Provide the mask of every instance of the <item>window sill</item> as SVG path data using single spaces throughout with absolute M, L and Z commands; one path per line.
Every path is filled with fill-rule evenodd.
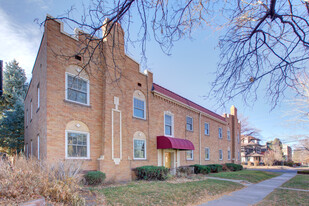
M 74 158 L 66 157 L 65 160 L 81 160 L 88 161 L 92 161 L 92 159 L 88 158 Z
M 146 118 L 142 118 L 134 116 L 131 116 L 135 119 L 147 121 L 147 119 Z
M 211 136 L 208 134 L 203 134 L 206 136 Z
M 137 159 L 133 158 L 133 161 L 148 161 L 148 159 Z
M 92 107 L 89 105 L 76 102 L 65 99 L 63 100 L 65 103 L 74 104 L 72 105 L 77 105 L 90 108 Z
M 194 132 L 194 130 L 185 130 L 188 132 Z
M 194 159 L 186 159 L 186 161 L 194 161 Z
M 211 159 L 205 159 L 205 161 L 209 161 Z

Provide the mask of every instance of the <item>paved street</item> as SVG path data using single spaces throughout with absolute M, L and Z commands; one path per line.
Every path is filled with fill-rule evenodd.
M 225 195 L 222 197 L 216 200 L 210 201 L 200 205 L 203 206 L 227 206 L 225 205 L 234 206 L 246 206 L 255 204 L 261 201 L 262 200 L 275 189 L 279 187 L 285 182 L 289 180 L 295 176 L 296 172 L 290 173 L 292 172 L 286 172 L 286 170 L 283 171 L 285 172 L 283 175 L 267 180 L 261 182 L 256 184 L 252 184 L 245 188 L 231 193 L 229 195 Z

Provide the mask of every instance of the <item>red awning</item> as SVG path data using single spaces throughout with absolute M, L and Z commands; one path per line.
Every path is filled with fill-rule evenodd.
M 187 150 L 193 150 L 195 149 L 193 144 L 191 141 L 184 139 L 170 137 L 162 136 L 157 136 L 157 149 L 170 149 Z

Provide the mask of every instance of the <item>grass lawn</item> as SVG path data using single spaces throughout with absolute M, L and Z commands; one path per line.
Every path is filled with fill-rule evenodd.
M 295 205 L 308 206 L 309 204 L 309 197 L 308 192 L 296 191 L 281 189 L 276 189 L 271 193 L 262 201 L 257 204 L 257 206 L 290 206 Z
M 243 187 L 241 184 L 226 181 L 212 180 L 208 180 L 179 183 L 175 184 L 171 183 L 158 181 L 147 182 L 143 181 L 135 181 L 123 186 L 110 187 L 106 188 L 95 188 L 91 189 L 104 195 L 106 204 L 111 205 L 185 205 L 189 204 L 200 203 L 203 201 L 220 194 L 234 191 Z
M 293 188 L 309 190 L 309 175 L 296 175 L 295 177 L 291 179 L 287 182 L 282 185 L 281 187 Z
M 230 172 L 226 172 L 214 173 L 208 174 L 208 176 L 224 178 L 229 179 L 245 180 L 252 183 L 257 183 L 261 181 L 275 177 L 280 175 L 283 173 L 266 172 L 262 171 L 250 170 L 241 170 L 243 171 Z

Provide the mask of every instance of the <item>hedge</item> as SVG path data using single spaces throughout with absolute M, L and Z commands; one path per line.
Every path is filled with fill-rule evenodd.
M 105 173 L 104 173 L 100 171 L 90 171 L 88 172 L 87 172 L 84 176 L 86 183 L 86 184 L 91 185 L 98 185 L 104 182 L 104 181 L 106 177 Z
M 209 164 L 205 166 L 209 166 L 211 169 L 211 173 L 217 173 L 222 171 L 222 165 L 216 164 Z
M 141 166 L 143 167 L 139 167 L 135 168 L 135 172 L 136 172 L 137 179 L 142 180 L 166 180 L 168 177 L 169 169 L 162 166 Z
M 238 164 L 230 163 L 226 163 L 225 165 L 227 166 L 229 170 L 234 171 L 239 171 L 243 169 L 243 166 Z
M 195 167 L 194 168 L 194 173 L 197 174 L 206 174 L 210 173 L 211 169 L 209 166 L 196 164 L 191 166 Z
M 305 174 L 309 175 L 309 170 L 299 170 L 298 169 L 297 174 Z

